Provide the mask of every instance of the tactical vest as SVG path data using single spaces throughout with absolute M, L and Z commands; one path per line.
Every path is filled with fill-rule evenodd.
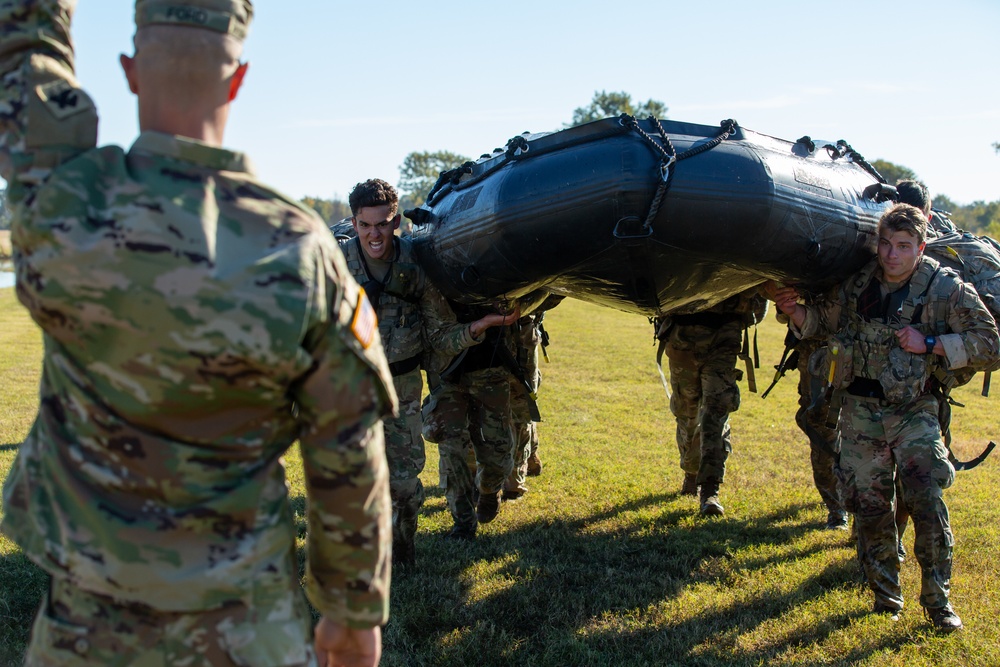
M 378 327 L 387 359 L 394 376 L 419 368 L 420 356 L 424 347 L 420 303 L 426 278 L 421 268 L 415 263 L 410 239 L 394 237 L 395 255 L 389 271 L 382 284 L 377 306 Z M 369 274 L 361 255 L 363 251 L 357 238 L 340 242 L 350 272 L 357 282 L 363 286 L 376 278 Z
M 949 280 L 943 280 L 950 271 L 931 258 L 924 257 L 906 285 L 899 290 L 907 290 L 901 301 L 888 313 L 880 303 L 878 317 L 873 320 L 862 316 L 860 302 L 867 289 L 881 290 L 874 277 L 878 264 L 874 260 L 857 274 L 852 283 L 846 306 L 847 324 L 831 341 L 827 355 L 835 349 L 841 369 L 834 369 L 829 376 L 834 385 L 854 395 L 883 398 L 891 403 L 906 403 L 928 392 L 931 375 L 944 376 L 937 355 L 915 354 L 907 352 L 900 347 L 895 332 L 904 326 L 911 326 L 924 335 L 947 333 L 947 305 Z

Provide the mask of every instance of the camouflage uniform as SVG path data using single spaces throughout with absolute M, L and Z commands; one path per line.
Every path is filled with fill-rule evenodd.
M 518 323 L 518 330 L 515 338 L 517 345 L 516 359 L 529 386 L 525 387 L 518 378 L 512 378 L 510 391 L 512 420 L 515 438 L 515 445 L 513 458 L 514 468 L 504 487 L 504 496 L 513 499 L 519 497 L 528 490 L 525 481 L 528 471 L 528 460 L 533 454 L 537 455 L 538 435 L 536 423 L 533 419 L 530 401 L 539 389 L 541 378 L 538 361 L 538 349 L 541 343 L 541 335 L 539 327 L 543 313 L 523 317 Z
M 444 377 L 428 375 L 431 392 L 424 407 L 424 436 L 439 445 L 441 480 L 457 532 L 464 536 L 474 536 L 478 525 L 476 509 L 478 498 L 489 495 L 498 500 L 505 481 L 513 470 L 514 435 L 511 412 L 511 390 L 512 374 L 501 362 L 497 353 L 501 345 L 507 345 L 511 355 L 509 327 L 497 327 L 488 331 L 484 344 L 468 351 L 459 364 Z M 467 459 L 470 447 L 475 453 L 477 471 L 474 479 Z
M 796 423 L 809 440 L 811 466 L 815 486 L 828 512 L 828 528 L 840 528 L 846 526 L 846 513 L 836 472 L 840 449 L 837 430 L 828 424 L 830 404 L 823 395 L 813 396 L 813 388 L 819 381 L 809 372 L 808 363 L 813 353 L 823 344 L 819 339 L 806 339 L 797 344 L 799 380 L 798 384 L 799 408 L 795 415 Z
M 841 285 L 836 302 L 808 308 L 801 332 L 804 337 L 837 332 L 838 362 L 834 369 L 834 405 L 841 406 L 839 426 L 841 438 L 840 466 L 847 509 L 855 514 L 860 553 L 865 573 L 879 609 L 900 610 L 902 606 L 894 513 L 895 495 L 894 474 L 898 474 L 906 507 L 911 511 L 915 530 L 915 553 L 922 570 L 920 604 L 931 611 L 947 607 L 954 540 L 942 491 L 953 483 L 954 470 L 942 440 L 937 400 L 929 391 L 938 382 L 948 383 L 950 374 L 987 365 L 997 357 L 1000 341 L 994 321 L 971 285 L 962 282 L 955 273 L 923 255 L 907 283 L 896 287 L 897 297 L 883 282 L 876 260 Z M 909 354 L 900 348 L 893 331 L 909 324 L 925 335 L 936 335 L 945 351 L 945 356 Z
M 737 383 L 743 373 L 735 366 L 744 344 L 744 331 L 749 323 L 761 321 L 767 302 L 753 289 L 732 297 L 705 311 L 689 315 L 673 315 L 660 322 L 658 335 L 665 338 L 669 367 L 671 391 L 670 408 L 676 420 L 676 437 L 680 458 L 680 466 L 687 476 L 696 476 L 697 485 L 701 487 L 703 503 L 716 495 L 725 475 L 725 465 L 731 450 L 731 432 L 728 416 L 740 407 L 740 395 Z
M 373 291 L 382 290 L 377 298 L 378 328 L 393 379 L 400 406 L 399 415 L 383 420 L 390 477 L 390 489 L 393 505 L 393 535 L 394 561 L 410 563 L 414 561 L 414 541 L 418 514 L 426 496 L 419 475 L 425 466 L 425 450 L 422 434 L 421 400 L 423 385 L 420 369 L 422 359 L 450 359 L 463 350 L 480 342 L 473 338 L 469 325 L 458 323 L 447 301 L 431 283 L 414 258 L 410 238 L 394 237 L 394 257 L 392 261 L 383 261 L 364 256 L 357 237 L 340 243 L 349 269 L 356 280 Z M 380 284 L 373 287 L 371 280 Z
M 281 456 L 298 439 L 300 443 L 308 495 L 307 595 L 322 615 L 348 626 L 366 629 L 385 622 L 388 614 L 390 526 L 388 478 L 379 419 L 394 409 L 395 398 L 370 305 L 361 296 L 329 231 L 315 214 L 257 181 L 245 156 L 197 141 L 146 131 L 127 152 L 116 146 L 96 148 L 96 109 L 74 79 L 69 34 L 72 0 L 21 1 L 0 3 L 0 167 L 12 212 L 18 298 L 42 329 L 45 349 L 38 414 L 3 487 L 3 531 L 52 577 L 50 594 L 38 613 L 27 664 L 130 664 L 162 640 L 161 664 L 193 664 L 211 664 L 298 665 L 312 660 L 307 644 L 311 620 L 301 600 L 294 549 L 296 535 Z M 249 2 L 216 2 L 205 26 L 234 34 L 249 22 Z M 151 3 L 137 8 L 137 21 L 156 15 Z M 198 629 L 199 635 L 184 637 L 183 627 Z

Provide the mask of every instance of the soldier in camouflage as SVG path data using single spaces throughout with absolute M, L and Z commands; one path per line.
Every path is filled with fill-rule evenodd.
M 919 209 L 927 216 L 929 223 L 928 234 L 944 235 L 954 233 L 958 231 L 954 224 L 948 217 L 932 209 L 933 200 L 927 186 L 922 182 L 911 179 L 905 179 L 898 182 L 895 186 L 898 194 L 898 203 L 907 203 Z
M 474 540 L 479 524 L 491 522 L 498 514 L 504 484 L 513 471 L 515 441 L 511 409 L 511 385 L 516 382 L 514 334 L 511 325 L 489 330 L 485 344 L 470 349 L 440 374 L 427 373 L 431 392 L 423 406 L 424 438 L 439 445 L 441 483 L 455 524 L 448 537 L 467 540 Z M 481 312 L 481 308 L 455 305 L 459 319 L 470 319 Z M 470 465 L 469 450 L 474 451 L 475 473 Z
M 809 440 L 811 467 L 815 486 L 828 512 L 825 528 L 831 530 L 848 530 L 848 515 L 844 506 L 837 473 L 840 445 L 836 427 L 829 424 L 830 404 L 821 390 L 821 379 L 813 375 L 808 368 L 810 358 L 823 343 L 822 339 L 799 340 L 795 346 L 797 362 L 796 366 L 799 373 L 798 390 L 798 409 L 795 416 L 796 423 Z M 787 316 L 779 312 L 776 319 L 787 325 Z
M 740 408 L 740 395 L 737 383 L 743 373 L 735 366 L 744 344 L 746 327 L 761 321 L 766 309 L 766 301 L 754 288 L 729 298 L 711 308 L 695 314 L 671 315 L 658 321 L 657 335 L 664 343 L 669 362 L 671 392 L 670 409 L 676 420 L 676 437 L 684 478 L 681 493 L 685 495 L 700 495 L 700 513 L 705 516 L 722 516 L 725 510 L 719 499 L 720 487 L 724 480 L 726 462 L 731 451 L 731 431 L 728 415 Z
M 419 475 L 425 465 L 425 449 L 422 435 L 421 398 L 423 383 L 420 371 L 422 362 L 433 370 L 443 370 L 442 365 L 460 352 L 482 341 L 487 329 L 514 321 L 516 317 L 492 313 L 468 324 L 458 322 L 452 309 L 416 261 L 410 239 L 393 234 L 400 224 L 397 193 L 391 185 L 381 179 L 371 179 L 356 185 L 349 196 L 355 238 L 341 241 L 348 268 L 375 306 L 378 317 L 378 328 L 400 404 L 399 415 L 383 420 L 393 508 L 393 563 L 411 565 L 415 563 L 415 538 L 418 514 L 426 496 Z
M 395 398 L 372 307 L 362 296 L 327 228 L 314 213 L 256 180 L 246 156 L 221 148 L 227 115 L 248 67 L 239 58 L 252 15 L 250 0 L 138 0 L 134 56 L 121 59 L 130 88 L 138 96 L 140 135 L 130 149 L 96 146 L 97 112 L 74 77 L 70 25 L 74 0 L 6 0 L 0 4 L 0 166 L 12 208 L 18 298 L 43 331 L 45 349 L 38 414 L 3 487 L 3 531 L 51 576 L 50 589 L 36 616 L 25 665 L 102 665 L 275 666 L 378 663 L 389 606 L 390 503 L 380 419 L 395 410 Z M 298 582 L 295 528 L 281 456 L 299 440 L 308 496 L 307 595 L 321 617 L 310 642 L 311 615 Z
M 828 345 L 813 356 L 811 368 L 828 379 L 835 409 L 840 409 L 841 469 L 847 510 L 854 512 L 864 573 L 875 596 L 874 612 L 896 616 L 903 607 L 894 515 L 896 474 L 914 524 L 914 550 L 922 572 L 920 602 L 935 628 L 948 633 L 963 626 L 948 600 L 954 541 L 943 491 L 952 484 L 955 472 L 943 442 L 934 387 L 948 384 L 954 372 L 985 367 L 997 359 L 1000 341 L 995 323 L 973 287 L 923 252 L 928 219 L 917 207 L 899 203 L 884 214 L 879 223 L 878 256 L 863 269 L 840 285 L 837 299 L 827 304 L 803 307 L 794 288 L 768 283 L 767 291 L 803 338 L 833 332 Z
M 540 473 L 540 462 L 537 455 L 538 441 L 538 433 L 531 409 L 532 403 L 540 385 L 541 377 L 538 361 L 538 352 L 542 337 L 540 328 L 544 312 L 539 312 L 523 317 L 518 321 L 515 339 L 517 347 L 516 360 L 521 370 L 527 386 L 517 378 L 513 378 L 510 390 L 512 419 L 515 437 L 515 445 L 513 458 L 514 468 L 504 485 L 503 500 L 516 500 L 527 492 L 526 477 L 529 473 L 529 462 L 533 456 Z

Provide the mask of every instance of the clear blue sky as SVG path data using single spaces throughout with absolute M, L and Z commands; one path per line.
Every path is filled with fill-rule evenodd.
M 345 197 L 355 183 L 373 176 L 397 183 L 401 161 L 411 151 L 446 150 L 476 158 L 524 131 L 557 130 L 599 90 L 626 91 L 636 100 L 657 99 L 669 106 L 669 118 L 711 124 L 730 117 L 749 129 L 792 140 L 807 134 L 818 140 L 845 139 L 870 160 L 886 159 L 913 169 L 932 189 L 961 203 L 1000 199 L 1000 158 L 990 144 L 1000 140 L 1000 39 L 1000 4 L 997 0 L 788 2 L 677 2 L 623 3 L 590 1 L 340 2 L 328 0 L 259 0 L 246 54 L 251 66 L 226 137 L 227 146 L 249 152 L 264 180 L 294 196 Z M 79 77 L 97 101 L 102 118 L 100 142 L 129 145 L 137 132 L 134 106 L 116 61 L 120 51 L 131 52 L 132 4 L 131 0 L 80 0 L 75 25 Z

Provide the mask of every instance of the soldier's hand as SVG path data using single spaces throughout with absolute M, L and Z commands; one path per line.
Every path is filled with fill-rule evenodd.
M 901 348 L 908 352 L 916 354 L 924 354 L 926 351 L 925 336 L 914 328 L 909 325 L 900 329 L 895 332 Z
M 505 326 L 515 323 L 516 321 L 520 319 L 520 302 L 515 303 L 514 309 L 505 315 L 503 317 L 501 324 Z
M 379 627 L 361 630 L 349 628 L 322 616 L 314 631 L 314 644 L 319 667 L 377 667 L 381 656 L 381 635 Z
M 795 287 L 787 285 L 782 285 L 772 280 L 768 280 L 761 286 L 765 296 L 775 302 L 778 309 L 787 314 L 787 309 L 791 308 L 801 296 Z

